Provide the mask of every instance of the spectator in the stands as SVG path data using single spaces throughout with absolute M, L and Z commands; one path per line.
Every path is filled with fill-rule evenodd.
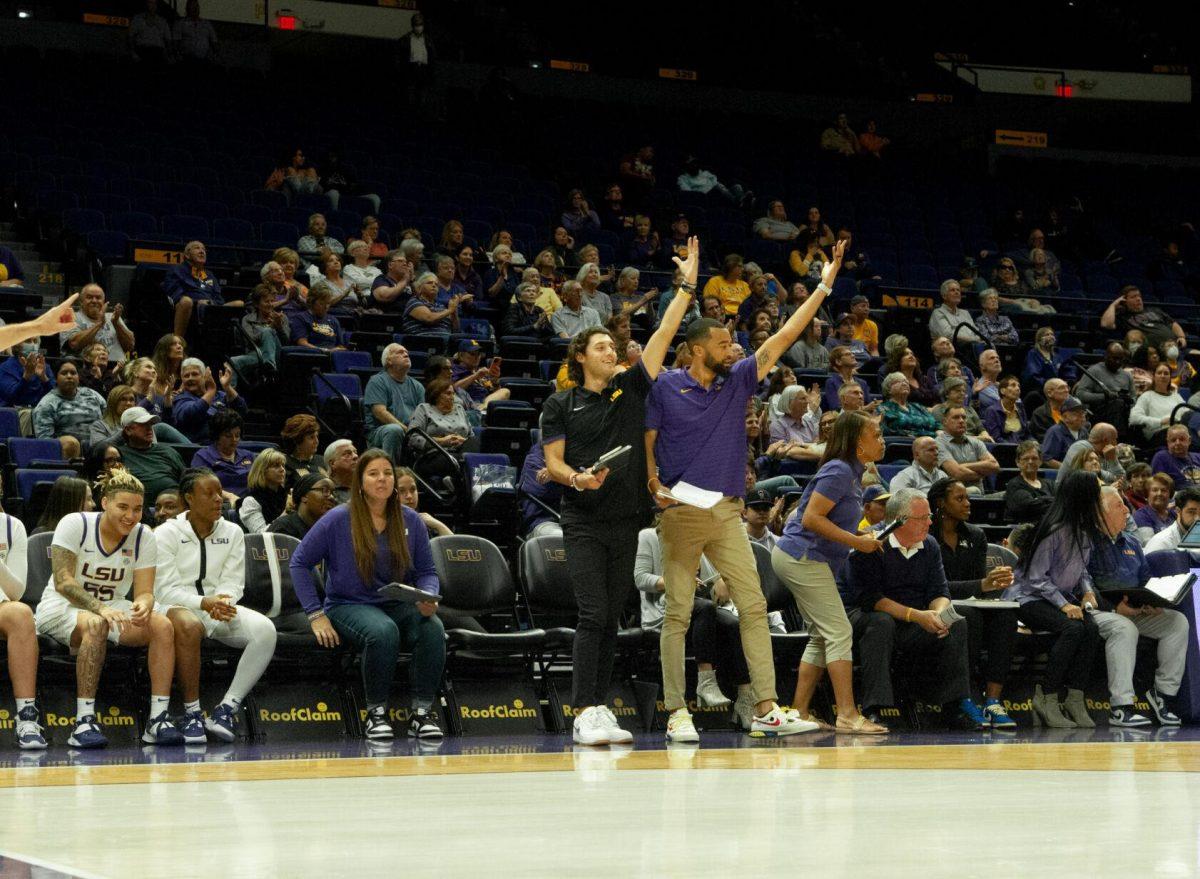
M 287 505 L 288 491 L 286 487 L 287 475 L 285 455 L 276 449 L 266 449 L 258 454 L 251 466 L 247 477 L 246 490 L 237 509 L 238 518 L 247 533 L 260 533 L 266 530 L 268 525 L 283 515 Z
M 424 399 L 424 386 L 410 375 L 411 361 L 407 348 L 398 343 L 390 343 L 382 352 L 383 370 L 372 376 L 367 383 L 363 397 L 364 420 L 370 446 L 384 449 L 393 460 L 398 460 L 407 427 L 413 413 Z
M 860 294 L 852 297 L 850 301 L 850 313 L 854 327 L 853 339 L 863 342 L 872 357 L 879 357 L 879 328 L 877 323 L 870 318 L 870 307 L 868 298 Z
M 688 241 L 691 235 L 690 220 L 684 212 L 678 212 L 673 217 L 670 224 L 669 233 L 662 241 L 662 249 L 659 255 L 663 268 L 669 269 L 673 267 L 672 257 L 677 256 L 681 259 L 686 259 Z
M 966 415 L 962 408 L 947 410 L 943 424 L 944 432 L 938 436 L 939 465 L 950 477 L 963 483 L 971 494 L 986 493 L 986 480 L 998 474 L 1000 470 L 999 463 L 982 441 L 966 434 Z
M 884 150 L 891 142 L 889 138 L 877 134 L 877 122 L 873 119 L 866 121 L 865 130 L 859 135 L 858 142 L 861 153 L 881 158 Z
M 344 248 L 341 242 L 334 237 L 326 234 L 328 230 L 326 217 L 320 213 L 314 213 L 308 218 L 307 233 L 298 240 L 296 248 L 300 253 L 315 254 L 323 248 L 328 248 L 335 253 L 340 254 L 344 252 Z
M 1074 443 L 1087 437 L 1091 427 L 1086 423 L 1086 411 L 1082 403 L 1077 397 L 1067 395 L 1059 407 L 1059 421 L 1048 429 L 1042 441 L 1041 452 L 1046 468 L 1057 469 L 1061 467 L 1070 446 Z
M 1130 411 L 1129 422 L 1130 428 L 1140 431 L 1145 439 L 1144 447 L 1148 449 L 1158 447 L 1165 439 L 1165 433 L 1171 422 L 1171 413 L 1185 401 L 1171 385 L 1171 371 L 1168 363 L 1160 362 L 1154 369 L 1152 387 L 1136 398 Z
M 443 226 L 437 248 L 437 253 L 454 258 L 465 242 L 464 226 L 460 221 L 452 219 L 446 222 Z
M 320 472 L 313 472 L 299 478 L 291 489 L 292 509 L 272 521 L 266 530 L 271 532 L 284 534 L 302 540 L 314 523 L 333 506 L 333 482 Z
M 276 303 L 287 313 L 303 308 L 308 296 L 308 288 L 296 281 L 289 285 L 287 281 L 285 269 L 281 263 L 275 260 L 271 260 L 264 263 L 260 270 L 261 285 L 267 287 Z
M 661 237 L 657 231 L 652 229 L 651 219 L 647 216 L 640 214 L 634 218 L 632 235 L 628 240 L 625 251 L 626 257 L 631 264 L 642 267 L 650 267 L 658 263 L 662 249 Z
M 1013 375 L 1001 375 L 997 383 L 1000 399 L 984 411 L 982 418 L 986 430 L 995 442 L 1004 443 L 1018 443 L 1031 438 L 1028 421 L 1021 398 L 1021 389 L 1019 380 Z
M 991 287 L 996 290 L 1002 299 L 1018 299 L 1028 297 L 1031 292 L 1019 274 L 1015 263 L 1010 257 L 1002 257 L 997 264 L 991 280 Z
M 575 280 L 580 284 L 582 304 L 595 310 L 600 317 L 602 323 L 606 322 L 612 317 L 614 305 L 608 294 L 599 289 L 601 284 L 601 272 L 599 266 L 594 263 L 585 263 L 578 270 Z M 637 269 L 632 267 L 626 267 L 622 272 L 622 277 L 626 279 L 626 289 L 628 289 L 628 278 L 634 279 L 634 292 L 636 292 L 636 282 L 640 275 Z
M 184 508 L 182 498 L 177 488 L 169 488 L 160 492 L 155 499 L 152 511 L 154 528 L 183 512 Z
M 661 317 L 665 312 L 670 303 L 681 289 L 684 282 L 684 277 L 681 271 L 677 268 L 673 271 L 671 284 L 660 294 L 655 311 L 654 328 L 658 326 L 661 321 Z M 688 309 L 681 320 L 680 331 L 685 332 L 690 322 L 701 317 L 700 304 L 697 297 L 689 297 L 690 301 Z
M 438 305 L 439 293 L 439 278 L 432 273 L 425 272 L 413 284 L 413 295 L 404 307 L 402 329 L 403 333 L 424 334 L 442 334 L 446 335 L 459 330 L 459 311 L 461 306 L 471 299 L 465 294 L 451 295 L 446 301 L 444 306 Z
M 129 26 L 128 41 L 133 60 L 157 68 L 164 67 L 171 58 L 172 38 L 169 24 L 164 17 L 159 14 L 157 0 L 145 0 L 145 11 L 133 16 Z
M 353 308 L 359 304 L 354 283 L 344 276 L 341 256 L 325 247 L 318 255 L 315 265 L 319 273 L 313 281 L 312 288 L 305 302 L 311 307 L 312 292 L 319 287 L 325 289 L 329 296 L 329 307 Z M 290 321 L 303 312 L 299 311 L 289 316 Z M 294 331 L 300 328 L 293 325 Z
M 106 398 L 104 411 L 101 417 L 91 425 L 86 441 L 87 446 L 96 447 L 105 443 L 120 433 L 119 416 L 127 409 L 133 407 L 136 403 L 136 396 L 132 388 L 127 385 L 118 385 L 111 390 Z
M 0 245 L 0 287 L 23 287 L 24 271 L 20 261 L 12 250 L 4 245 Z
M 1161 344 L 1159 348 L 1162 359 L 1171 369 L 1172 377 L 1172 385 L 1177 388 L 1191 386 L 1196 375 L 1196 370 L 1184 356 L 1185 350 L 1180 348 L 1178 342 L 1169 341 Z
M 803 329 L 799 338 L 785 354 L 782 359 L 785 363 L 798 369 L 830 370 L 830 353 L 820 340 L 824 326 L 819 319 L 814 318 Z
M 934 436 L 939 428 L 937 420 L 922 404 L 910 400 L 911 386 L 902 373 L 896 372 L 887 375 L 881 385 L 884 401 L 879 410 L 881 415 L 884 436 Z
M 483 283 L 481 277 L 474 267 L 475 255 L 474 248 L 468 244 L 464 244 L 455 256 L 455 267 L 454 278 L 458 285 L 465 292 L 473 296 L 476 301 L 482 300 L 483 292 Z
M 979 337 L 971 328 L 974 322 L 966 309 L 960 307 L 962 299 L 962 290 L 958 280 L 950 279 L 941 283 L 940 292 L 942 304 L 932 311 L 929 320 L 929 330 L 932 339 L 942 335 L 948 338 L 956 345 L 965 342 L 980 341 Z
M 1183 539 L 1190 531 L 1200 517 L 1200 488 L 1193 486 L 1186 486 L 1179 489 L 1174 496 L 1175 521 L 1173 525 L 1163 529 L 1149 539 L 1144 546 L 1144 553 L 1148 555 L 1154 552 L 1178 550 Z M 1188 550 L 1193 562 L 1200 561 L 1200 550 Z
M 1111 422 L 1123 431 L 1127 423 L 1134 400 L 1132 376 L 1124 370 L 1128 355 L 1121 342 L 1113 341 L 1106 346 L 1104 360 L 1087 368 L 1076 385 L 1075 393 L 1089 410 L 1095 420 Z
M 92 444 L 85 456 L 82 472 L 82 476 L 93 488 L 93 499 L 99 507 L 99 498 L 102 494 L 103 485 L 115 471 L 125 469 L 120 450 L 106 439 L 99 442 Z
M 845 156 L 856 156 L 860 150 L 859 138 L 850 126 L 846 113 L 839 113 L 832 125 L 823 131 L 820 138 L 820 145 L 822 150 L 839 154 Z
M 90 512 L 95 509 L 94 498 L 90 487 L 86 480 L 70 476 L 61 476 L 55 480 L 47 497 L 45 507 L 36 525 L 29 536 L 45 533 L 53 533 L 61 519 L 73 513 Z
M 554 333 L 549 317 L 536 303 L 540 291 L 536 283 L 523 282 L 517 286 L 517 301 L 507 306 L 500 332 L 500 336 L 523 336 L 546 339 Z
M 108 351 L 104 344 L 97 342 L 84 349 L 81 357 L 80 370 L 80 380 L 81 386 L 94 390 L 103 397 L 122 380 L 122 364 L 110 364 Z
M 731 316 L 736 315 L 739 306 L 750 294 L 749 286 L 743 279 L 744 262 L 742 257 L 734 252 L 726 256 L 723 261 L 721 274 L 712 276 L 704 286 L 703 296 L 715 296 L 721 301 L 725 314 Z
M 46 365 L 45 354 L 38 346 L 38 341 L 34 339 L 17 345 L 15 353 L 0 364 L 0 405 L 17 407 L 23 435 L 32 435 L 32 409 L 54 386 L 54 380 Z
M 551 288 L 557 292 L 565 281 L 564 277 L 558 268 L 556 257 L 552 249 L 547 248 L 538 252 L 533 261 L 533 266 L 538 273 L 538 284 L 544 288 Z
M 1156 368 L 1164 360 L 1155 346 L 1146 344 L 1144 335 L 1138 330 L 1131 330 L 1125 335 L 1124 345 L 1130 353 L 1129 369 L 1133 383 L 1135 395 L 1140 396 L 1153 386 L 1153 374 Z M 1168 374 L 1170 379 L 1171 371 L 1168 363 Z
M 438 445 L 461 461 L 462 454 L 477 449 L 479 440 L 475 435 L 466 410 L 456 394 L 453 384 L 447 379 L 438 377 L 430 380 L 426 385 L 424 402 L 417 407 L 409 423 L 410 428 L 419 428 L 431 437 Z M 420 451 L 427 451 L 425 440 L 419 436 L 412 440 L 413 446 Z M 416 468 L 420 473 L 422 460 L 418 459 Z M 430 473 L 421 473 L 428 478 Z
M 1015 568 L 1013 585 L 1004 592 L 1003 599 L 1018 601 L 1020 619 L 1033 629 L 1049 632 L 1053 637 L 1043 683 L 1036 686 L 1032 706 L 1044 725 L 1054 728 L 1094 727 L 1087 713 L 1084 692 L 1101 639 L 1095 623 L 1085 608 L 1097 601 L 1087 567 L 1094 543 L 1104 538 L 1100 513 L 1100 484 L 1093 475 L 1078 472 L 1067 474 L 1057 487 L 1054 500 L 1040 524 L 1023 533 L 1016 548 L 1020 560 Z M 1060 709 L 1060 693 L 1065 684 L 1068 693 Z
M 1042 465 L 1042 457 L 1037 441 L 1030 439 L 1019 443 L 1016 454 L 1016 461 L 1019 472 L 1009 480 L 1005 487 L 1005 518 L 1013 522 L 1038 522 L 1049 507 L 1053 496 L 1052 483 L 1040 477 L 1039 472 Z
M 228 499 L 233 502 L 245 493 L 250 470 L 256 453 L 240 446 L 244 418 L 236 411 L 223 408 L 212 415 L 207 426 L 207 433 L 212 439 L 210 444 L 198 450 L 193 456 L 190 466 L 208 468 L 216 474 Z
M 831 373 L 825 384 L 823 399 L 823 407 L 828 410 L 836 410 L 841 408 L 838 395 L 840 389 L 844 384 L 855 383 L 861 388 L 865 400 L 871 395 L 866 381 L 855 375 L 858 368 L 858 361 L 849 347 L 839 346 L 833 348 L 829 354 L 829 366 Z
M 959 269 L 959 279 L 960 287 L 965 291 L 970 291 L 981 293 L 989 288 L 987 282 L 980 275 L 978 261 L 972 257 L 965 257 Z
M 912 445 L 912 463 L 890 479 L 889 488 L 890 492 L 896 492 L 903 488 L 913 488 L 925 493 L 938 481 L 949 477 L 938 465 L 939 452 L 936 440 L 929 435 L 915 438 Z
M 978 359 L 978 377 L 974 383 L 972 390 L 978 406 L 983 410 L 999 401 L 999 389 L 998 384 L 1003 365 L 998 353 L 993 349 L 989 348 L 981 352 Z
M 1154 473 L 1165 473 L 1173 477 L 1177 487 L 1188 487 L 1200 485 L 1200 453 L 1189 451 L 1190 441 L 1190 431 L 1186 425 L 1176 424 L 1168 428 L 1166 436 L 1166 448 L 1159 450 L 1153 457 L 1150 464 Z
M 815 383 L 807 392 L 797 383 L 784 388 L 768 407 L 768 430 L 770 443 L 783 442 L 799 444 L 809 444 L 817 438 L 821 413 L 821 391 Z
M 766 215 L 757 219 L 753 226 L 754 234 L 764 239 L 779 241 L 788 241 L 796 239 L 800 233 L 800 228 L 788 220 L 785 206 L 781 200 L 776 199 L 768 202 Z
M 567 206 L 560 218 L 559 223 L 572 235 L 600 230 L 601 226 L 599 215 L 591 207 L 585 194 L 579 189 L 572 189 L 567 195 Z
M 264 282 L 270 284 L 277 294 L 277 298 L 284 298 L 297 305 L 307 300 L 308 288 L 297 276 L 301 263 L 299 253 L 290 247 L 280 247 L 273 252 L 271 260 L 262 267 L 259 278 Z M 320 276 L 319 266 L 311 265 L 305 274 L 313 276 L 309 279 L 315 282 Z M 275 262 L 282 273 L 281 279 L 273 270 L 267 271 Z
M 1069 356 L 1056 348 L 1056 337 L 1053 327 L 1043 326 L 1038 329 L 1035 336 L 1035 345 L 1027 352 L 1022 373 L 1022 380 L 1026 385 L 1035 387 L 1061 378 L 1074 379 L 1075 370 Z
M 595 309 L 582 304 L 582 288 L 578 281 L 571 280 L 563 283 L 561 291 L 562 306 L 551 315 L 550 320 L 551 327 L 560 338 L 570 339 L 583 330 L 593 326 L 602 326 L 603 323 Z
M 1033 248 L 1030 253 L 1030 266 L 1024 270 L 1024 278 L 1025 284 L 1031 292 L 1052 295 L 1060 290 L 1060 277 L 1058 271 L 1049 265 L 1046 251 L 1039 248 Z
M 833 231 L 829 225 L 824 222 L 820 209 L 812 205 L 806 212 L 806 227 L 811 234 L 815 236 L 823 248 L 833 247 L 836 239 Z
M 297 147 L 285 151 L 271 174 L 264 183 L 263 188 L 271 190 L 284 190 L 290 194 L 322 194 L 323 190 L 320 183 L 320 175 L 316 167 L 309 163 L 303 149 Z
M 937 418 L 939 423 L 943 422 L 947 411 L 951 408 L 962 407 L 967 415 L 967 434 L 977 437 L 986 442 L 990 442 L 994 440 L 984 427 L 981 418 L 967 402 L 967 395 L 968 385 L 966 379 L 960 376 L 949 376 L 943 380 L 941 386 L 942 402 L 929 411 Z
M 1097 452 L 1085 444 L 1073 453 L 1069 451 L 1058 474 L 1060 478 L 1073 471 L 1080 471 L 1089 472 L 1101 477 L 1102 473 L 1101 460 Z
M 285 453 L 285 466 L 287 470 L 287 484 L 291 485 L 298 479 L 312 473 L 328 474 L 328 467 L 323 457 L 319 453 L 319 425 L 314 416 L 305 413 L 289 417 L 281 430 L 279 449 Z
M 864 533 L 885 523 L 886 517 L 886 502 L 891 497 L 889 489 L 880 484 L 872 484 L 865 487 L 863 491 L 863 516 L 858 525 L 859 532 Z
M 438 256 L 435 261 L 437 286 L 436 304 L 443 308 L 453 296 L 467 296 L 467 289 L 457 280 L 457 263 L 455 258 L 444 254 Z
M 367 247 L 367 256 L 371 259 L 383 258 L 388 253 L 388 248 L 380 233 L 380 222 L 375 216 L 367 215 L 362 218 L 358 235 L 352 235 L 347 247 L 347 253 L 353 254 L 351 245 L 358 241 L 362 241 Z
M 622 157 L 618 165 L 618 172 L 621 184 L 633 207 L 641 207 L 655 185 L 656 179 L 653 171 L 654 147 L 648 144 L 639 147 L 636 151 L 629 153 Z
M 760 273 L 748 282 L 751 294 L 738 306 L 737 317 L 739 328 L 746 330 L 753 329 L 751 317 L 755 312 L 766 308 L 775 299 L 768 293 L 768 281 L 766 276 Z
M 1133 513 L 1148 505 L 1148 498 L 1147 493 L 1151 476 L 1153 471 L 1147 462 L 1139 462 L 1126 466 L 1126 488 L 1122 495 Z
M 494 232 L 489 243 L 487 254 L 490 263 L 495 264 L 496 260 L 496 248 L 502 245 L 509 248 L 510 263 L 518 269 L 524 268 L 527 262 L 524 254 L 516 250 L 515 240 L 511 232 L 502 228 Z
M 993 598 L 1012 584 L 1012 568 L 1004 564 L 989 568 L 987 561 L 988 539 L 982 529 L 969 523 L 971 506 L 968 494 L 962 483 L 955 480 L 943 480 L 930 488 L 927 498 L 932 512 L 931 532 L 937 541 L 951 599 Z M 1000 699 L 1010 671 L 1012 654 L 1017 635 L 1018 619 L 1015 609 L 965 606 L 957 611 L 967 620 L 970 646 L 969 652 L 971 669 L 979 668 L 978 678 L 972 673 L 972 679 L 978 693 L 978 683 L 984 683 L 986 716 L 992 729 L 1014 729 L 1017 725 L 1007 714 Z
M 354 471 L 358 461 L 358 454 L 352 441 L 343 438 L 330 443 L 324 451 L 323 456 L 329 469 L 329 476 L 334 486 L 332 496 L 336 504 L 346 503 L 349 499 L 350 488 L 354 475 Z
M 171 268 L 164 277 L 162 288 L 174 307 L 174 329 L 177 336 L 185 336 L 194 310 L 198 304 L 227 305 L 231 307 L 240 307 L 244 304 L 242 300 L 225 301 L 221 292 L 221 285 L 216 276 L 207 270 L 207 250 L 201 241 L 190 241 L 184 248 L 184 262 Z
M 562 536 L 562 529 L 558 517 L 551 512 L 559 510 L 564 486 L 552 479 L 546 465 L 543 447 L 539 442 L 531 448 L 525 459 L 518 481 L 518 487 L 520 492 L 519 505 L 522 518 L 521 532 L 527 540 L 543 536 Z
M 80 386 L 78 362 L 71 357 L 60 361 L 56 376 L 56 385 L 38 403 L 33 412 L 34 435 L 41 439 L 58 439 L 66 459 L 81 457 L 83 444 L 88 441 L 92 426 L 103 418 L 106 400 L 94 390 Z
M 99 343 L 104 345 L 108 353 L 108 359 L 114 365 L 122 363 L 135 346 L 135 336 L 122 319 L 124 305 L 117 303 L 109 314 L 105 310 L 106 301 L 104 290 L 97 284 L 92 283 L 84 285 L 79 294 L 79 308 L 74 313 L 75 327 L 58 335 L 63 351 L 82 355 L 92 344 Z
M 789 288 L 786 301 L 780 301 L 780 322 L 785 322 L 811 295 L 807 285 L 802 281 L 794 281 Z M 834 319 L 823 303 L 818 309 L 816 316 L 828 327 L 832 327 Z
M 346 254 L 351 260 L 342 267 L 342 276 L 353 285 L 354 295 L 353 305 L 365 305 L 367 300 L 367 294 L 371 294 L 371 286 L 378 277 L 383 275 L 378 266 L 371 262 L 371 246 L 364 241 L 351 241 L 346 248 Z
M 753 193 L 748 191 L 740 184 L 736 182 L 729 186 L 721 183 L 715 173 L 705 166 L 694 156 L 685 156 L 681 168 L 681 172 L 677 178 L 677 186 L 680 192 L 693 192 L 718 197 L 721 203 L 748 206 L 753 204 Z
M 1010 318 L 999 313 L 999 294 L 990 288 L 979 294 L 981 313 L 974 321 L 974 325 L 991 345 L 1019 345 L 1019 335 Z
M 1125 472 L 1118 455 L 1119 445 L 1119 438 L 1117 430 L 1113 425 L 1103 422 L 1098 422 L 1091 428 L 1085 441 L 1078 441 L 1069 448 L 1063 460 L 1064 467 L 1069 466 L 1080 453 L 1094 452 L 1100 465 L 1102 480 L 1106 483 L 1114 483 L 1124 478 Z M 1077 462 L 1076 468 L 1083 465 Z
M 1030 422 L 1030 427 L 1033 437 L 1042 440 L 1051 428 L 1061 420 L 1061 405 L 1071 393 L 1067 382 L 1059 378 L 1050 378 L 1043 384 L 1043 393 L 1046 401 L 1033 412 Z
M 559 225 L 554 228 L 551 243 L 546 249 L 554 255 L 556 269 L 569 273 L 576 271 L 581 262 L 575 248 L 575 239 L 565 227 Z
M 482 365 L 483 348 L 476 339 L 464 339 L 459 341 L 452 363 L 452 380 L 457 388 L 465 390 L 479 409 L 486 409 L 491 402 L 508 400 L 511 395 L 510 389 L 499 387 L 499 364 L 494 368 Z
M 345 350 L 343 330 L 338 319 L 328 313 L 333 295 L 328 287 L 320 285 L 313 288 L 308 299 L 308 308 L 297 315 L 293 323 L 294 343 L 300 346 L 320 349 L 330 351 Z
M 788 258 L 788 264 L 793 273 L 800 279 L 811 285 L 819 283 L 822 270 L 828 259 L 816 234 L 805 228 L 800 233 L 796 248 L 790 251 Z
M 887 353 L 885 376 L 895 373 L 903 375 L 909 386 L 909 400 L 925 407 L 936 405 L 941 400 L 937 388 L 921 370 L 919 362 L 911 348 L 897 345 Z
M 482 294 L 480 302 L 504 311 L 517 292 L 518 285 L 522 282 L 519 269 L 514 265 L 512 248 L 506 244 L 497 244 L 491 253 L 491 262 L 482 279 Z
M 189 358 L 183 362 L 181 373 L 182 390 L 175 398 L 172 405 L 173 421 L 177 429 L 195 443 L 206 443 L 209 439 L 210 424 L 214 416 L 223 410 L 230 409 L 244 416 L 247 410 L 246 400 L 238 394 L 232 382 L 232 368 L 227 364 L 219 374 L 220 390 L 210 371 L 199 358 Z
M 426 528 L 430 539 L 441 536 L 448 536 L 454 534 L 451 528 L 427 512 L 419 511 L 419 492 L 416 473 L 408 467 L 395 467 L 396 490 L 402 505 L 418 513 L 422 522 Z M 440 607 L 439 616 L 444 609 Z M 456 628 L 459 626 L 452 626 L 448 628 Z
M 642 273 L 636 268 L 627 266 L 619 273 L 615 290 L 610 298 L 610 305 L 612 309 L 612 316 L 625 316 L 645 329 L 649 329 L 652 321 L 647 307 L 659 297 L 658 288 L 652 288 L 643 293 L 638 293 Z M 591 302 L 584 302 L 595 307 Z
M 158 418 L 140 407 L 131 407 L 123 412 L 120 417 L 121 437 L 113 442 L 120 452 L 126 469 L 141 481 L 145 487 L 147 495 L 157 498 L 160 493 L 169 489 L 177 489 L 184 469 L 184 464 L 177 451 L 168 444 L 155 442 L 154 426 Z
M 973 386 L 974 376 L 969 367 L 965 367 L 959 359 L 955 348 L 948 337 L 939 336 L 932 339 L 931 350 L 935 363 L 926 370 L 926 375 L 932 384 L 940 389 L 942 382 L 953 374 L 961 377 Z M 956 370 L 943 369 L 943 363 L 948 360 L 955 360 Z
M 624 204 L 624 198 L 621 186 L 615 182 L 606 187 L 604 198 L 598 212 L 603 229 L 619 234 L 624 234 L 633 227 L 634 215 Z
M 142 357 L 127 364 L 124 373 L 127 383 L 133 388 L 136 398 L 133 405 L 139 406 L 161 419 L 170 414 L 174 399 L 178 389 L 178 384 L 164 388 L 159 382 L 158 371 L 152 358 Z
M 1041 228 L 1032 228 L 1029 233 L 1026 242 L 1028 250 L 1028 261 L 1032 264 L 1035 250 L 1042 250 L 1046 260 L 1047 269 L 1056 276 L 1061 272 L 1061 263 L 1058 257 L 1052 252 L 1046 249 L 1047 237 Z
M 847 312 L 839 315 L 837 319 L 832 325 L 824 344 L 830 351 L 832 357 L 832 350 L 837 347 L 845 347 L 851 352 L 859 366 L 864 365 L 871 357 L 863 342 L 853 339 L 853 319 Z M 881 370 L 881 375 L 894 370 Z
M 1171 502 L 1175 493 L 1175 483 L 1173 478 L 1165 473 L 1155 473 L 1150 476 L 1147 486 L 1147 503 L 1135 512 L 1133 516 L 1137 539 L 1144 547 L 1154 535 L 1174 524 L 1176 517 L 1176 510 L 1171 507 Z
M 389 252 L 386 259 L 386 272 L 373 279 L 368 304 L 386 311 L 396 311 L 403 307 L 413 276 L 412 266 L 401 248 Z
M 279 370 L 278 355 L 280 348 L 291 342 L 291 324 L 280 309 L 276 307 L 271 291 L 264 285 L 258 285 L 252 295 L 253 310 L 242 317 L 241 326 L 246 335 L 256 347 L 248 353 L 231 357 L 230 361 L 236 371 L 259 377 Z
M 427 262 L 425 247 L 420 238 L 418 230 L 412 230 L 417 237 L 406 237 L 400 241 L 396 248 L 408 263 L 408 267 L 414 276 L 426 270 L 433 270 L 433 261 Z

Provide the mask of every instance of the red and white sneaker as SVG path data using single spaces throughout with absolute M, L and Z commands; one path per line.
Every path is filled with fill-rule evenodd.
M 774 737 L 790 735 L 815 731 L 820 729 L 820 724 L 815 722 L 801 719 L 798 713 L 794 711 L 785 711 L 773 702 L 771 710 L 764 716 L 754 715 L 749 734 L 752 737 Z

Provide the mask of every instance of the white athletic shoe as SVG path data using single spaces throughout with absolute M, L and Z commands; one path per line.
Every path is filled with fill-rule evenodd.
M 610 744 L 630 744 L 633 740 L 633 734 L 621 727 L 616 717 L 611 710 L 605 705 L 600 705 L 595 708 L 596 711 L 600 712 L 606 725 Z
M 820 729 L 820 723 L 801 719 L 798 713 L 792 710 L 784 711 L 776 704 L 772 703 L 772 708 L 766 715 L 753 717 L 749 735 L 753 737 L 775 737 L 815 731 Z
M 598 706 L 591 706 L 580 712 L 576 717 L 573 724 L 573 740 L 576 744 L 587 745 L 606 745 L 610 743 L 612 733 L 606 717 L 601 712 Z
M 690 714 L 686 708 L 679 708 L 672 712 L 668 720 L 666 735 L 667 741 L 678 743 L 699 743 L 699 737 Z

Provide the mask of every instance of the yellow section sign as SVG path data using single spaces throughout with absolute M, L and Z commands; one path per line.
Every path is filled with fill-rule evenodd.
M 997 129 L 995 133 L 995 144 L 1002 145 L 1035 148 L 1045 148 L 1048 144 L 1048 137 L 1046 132 Z
M 659 68 L 659 78 L 689 81 L 695 81 L 699 78 L 696 71 L 684 69 L 666 68 Z
M 134 262 L 141 263 L 154 263 L 172 265 L 181 264 L 184 258 L 182 252 L 174 250 L 157 248 L 148 248 L 136 247 L 133 252 Z
M 585 62 L 581 62 L 565 60 L 557 60 L 553 59 L 548 63 L 551 69 L 585 73 L 590 72 L 590 65 Z

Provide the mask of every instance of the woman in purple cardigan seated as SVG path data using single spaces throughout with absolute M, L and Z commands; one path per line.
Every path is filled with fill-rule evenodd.
M 388 721 L 387 702 L 400 650 L 412 652 L 409 674 L 412 706 L 407 735 L 420 738 L 441 738 L 443 734 L 432 706 L 441 680 L 445 659 L 444 629 L 436 614 L 438 601 L 409 603 L 381 596 L 378 589 L 399 582 L 438 596 L 440 590 L 427 531 L 418 513 L 401 505 L 392 464 L 386 452 L 372 448 L 359 457 L 350 489 L 350 500 L 317 520 L 294 553 L 290 563 L 293 586 L 320 646 L 336 648 L 343 639 L 362 652 L 361 662 L 367 706 L 366 738 L 378 740 L 392 739 L 394 733 Z M 326 564 L 325 597 L 322 604 L 314 582 L 313 567 Z
M 1028 420 L 1021 399 L 1021 387 L 1017 377 L 1012 374 L 1001 376 L 998 381 L 999 400 L 982 412 L 983 427 L 996 443 L 1018 443 L 1031 437 Z

